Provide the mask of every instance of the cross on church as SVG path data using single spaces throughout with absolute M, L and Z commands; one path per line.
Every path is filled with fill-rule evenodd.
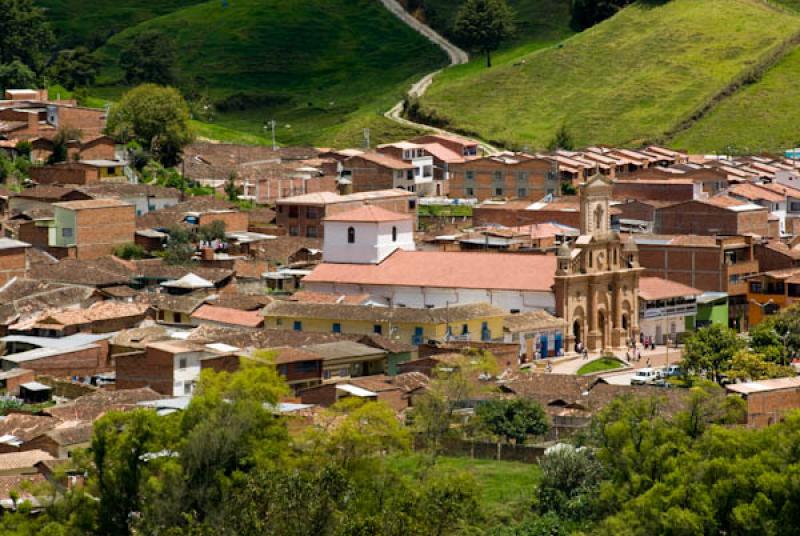
M 601 205 L 597 205 L 595 211 L 595 230 L 602 230 L 602 221 L 604 212 Z

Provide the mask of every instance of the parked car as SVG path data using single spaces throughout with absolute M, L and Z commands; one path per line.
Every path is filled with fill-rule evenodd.
M 662 376 L 666 378 L 678 376 L 683 375 L 680 366 L 673 364 L 668 366 L 661 369 Z
M 631 380 L 631 385 L 646 385 L 653 384 L 661 378 L 661 372 L 653 368 L 643 368 L 637 370 Z

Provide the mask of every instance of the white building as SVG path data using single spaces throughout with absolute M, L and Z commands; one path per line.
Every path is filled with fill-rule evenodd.
M 349 212 L 335 215 L 325 219 L 323 262 L 304 278 L 303 285 L 307 290 L 344 295 L 368 294 L 372 302 L 399 307 L 422 308 L 478 303 L 489 303 L 510 312 L 542 310 L 555 311 L 555 297 L 552 289 L 556 267 L 556 258 L 552 256 L 461 252 L 415 251 L 412 232 L 413 222 L 410 217 L 374 207 L 366 207 Z
M 639 325 L 642 336 L 652 338 L 656 344 L 665 344 L 667 337 L 673 342 L 680 338 L 682 333 L 687 331 L 687 319 L 697 316 L 697 297 L 702 294 L 700 290 L 672 281 L 656 277 L 642 277 L 639 281 L 640 320 Z
M 323 262 L 335 263 L 378 264 L 397 249 L 409 251 L 416 250 L 413 236 L 414 220 L 411 215 L 392 212 L 380 207 L 367 205 L 356 209 L 329 216 L 323 219 L 324 233 Z

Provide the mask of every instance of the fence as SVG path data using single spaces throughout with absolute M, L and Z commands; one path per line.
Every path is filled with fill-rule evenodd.
M 440 446 L 440 453 L 445 456 L 460 457 L 467 457 L 475 459 L 485 459 L 503 461 L 513 461 L 532 464 L 537 463 L 539 458 L 543 455 L 547 446 L 541 445 L 521 445 L 457 439 L 444 439 Z M 422 437 L 416 436 L 414 442 L 414 449 L 419 450 L 427 448 L 427 443 Z

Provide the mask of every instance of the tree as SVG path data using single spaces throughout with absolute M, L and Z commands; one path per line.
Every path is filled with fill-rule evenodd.
M 556 132 L 548 146 L 549 151 L 564 150 L 570 151 L 574 149 L 575 144 L 571 134 L 564 123 Z
M 148 84 L 143 84 L 126 93 L 119 102 L 111 109 L 107 123 L 107 132 L 126 143 L 132 139 L 150 151 L 165 167 L 172 167 L 179 162 L 182 149 L 193 140 L 193 135 L 189 122 L 190 118 L 187 104 L 177 89 Z
M 627 5 L 631 4 L 635 0 L 572 0 L 571 9 L 571 26 L 577 31 L 582 31 L 612 16 Z
M 54 41 L 53 34 L 47 22 L 43 9 L 34 6 L 32 0 L 0 0 L 0 58 L 0 73 L 11 64 L 17 65 L 14 70 L 19 71 L 21 65 L 27 69 L 26 73 L 40 74 L 46 57 L 49 53 Z M 11 79 L 0 76 L 0 87 L 7 89 L 21 85 L 7 85 Z M 28 83 L 21 86 L 28 87 L 34 84 Z
M 796 376 L 795 370 L 790 366 L 784 366 L 767 360 L 764 355 L 745 350 L 740 350 L 732 358 L 727 374 L 729 378 L 750 381 L 765 379 Z
M 174 41 L 167 35 L 160 31 L 150 28 L 139 33 L 123 47 L 120 56 L 119 65 L 125 73 L 125 83 L 132 84 L 146 82 L 164 85 L 169 85 L 175 81 L 174 68 L 176 56 L 176 47 Z
M 192 236 L 187 230 L 176 225 L 168 230 L 167 244 L 164 250 L 164 262 L 169 265 L 183 265 L 191 263 L 195 252 L 195 248 L 192 242 Z
M 78 47 L 74 49 L 66 49 L 58 52 L 48 68 L 47 73 L 49 78 L 61 84 L 67 89 L 72 90 L 89 86 L 94 83 L 99 65 L 98 61 L 90 52 L 86 47 Z
M 134 243 L 126 243 L 114 248 L 114 255 L 125 260 L 138 259 L 142 259 L 145 255 L 145 251 L 143 247 Z
M 207 242 L 211 242 L 215 240 L 225 240 L 226 236 L 226 225 L 224 221 L 218 220 L 214 220 L 206 225 L 199 226 L 197 230 L 197 235 L 200 240 Z
M 225 192 L 229 201 L 236 201 L 238 198 L 238 188 L 236 184 L 237 179 L 237 175 L 235 171 L 231 171 L 225 185 Z
M 53 148 L 51 153 L 46 162 L 50 165 L 57 163 L 66 161 L 68 157 L 68 146 L 70 142 L 79 141 L 82 137 L 82 133 L 80 130 L 70 127 L 60 127 L 52 140 Z
M 543 512 L 554 512 L 561 516 L 571 519 L 578 519 L 590 515 L 593 508 L 592 502 L 603 477 L 603 467 L 588 448 L 577 448 L 567 444 L 559 444 L 544 455 L 539 461 L 542 477 L 537 492 L 539 500 L 539 506 Z
M 38 78 L 35 72 L 19 60 L 15 60 L 7 64 L 0 64 L 0 88 L 10 89 L 15 88 L 24 88 L 35 87 L 38 83 Z
M 721 373 L 728 369 L 735 354 L 744 347 L 745 343 L 734 330 L 715 324 L 698 330 L 686 339 L 683 361 L 686 368 L 694 373 L 709 372 L 712 380 L 718 381 Z
M 457 13 L 454 25 L 454 31 L 460 43 L 470 49 L 477 50 L 486 55 L 487 67 L 491 67 L 491 53 L 499 48 L 501 42 L 509 38 L 514 32 L 514 13 L 505 0 L 465 0 Z
M 545 434 L 548 429 L 547 417 L 541 405 L 535 401 L 519 398 L 511 399 L 496 399 L 487 401 L 476 406 L 476 415 L 486 426 L 493 435 L 500 436 L 507 442 L 513 441 L 517 444 L 523 444 L 529 435 L 538 436 Z

